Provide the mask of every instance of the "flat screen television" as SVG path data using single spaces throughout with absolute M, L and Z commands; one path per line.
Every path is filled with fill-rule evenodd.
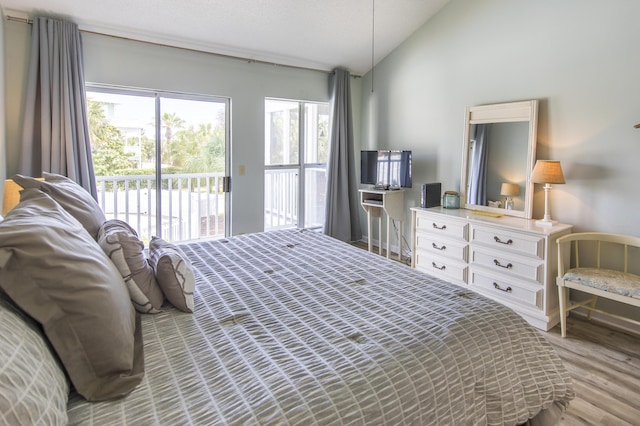
M 377 150 L 375 151 L 361 151 L 361 184 L 367 184 L 374 185 L 375 188 L 384 189 L 389 189 L 410 188 L 412 185 L 412 156 L 411 151 L 403 150 Z

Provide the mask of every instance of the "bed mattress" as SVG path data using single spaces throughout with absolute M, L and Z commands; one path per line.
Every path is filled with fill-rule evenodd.
M 545 338 L 511 310 L 476 293 L 311 231 L 289 230 L 239 236 L 221 240 L 186 243 L 180 246 L 193 263 L 196 280 L 194 315 L 169 308 L 157 314 L 143 316 L 146 374 L 141 384 L 125 399 L 91 404 L 72 392 L 68 406 L 70 424 L 200 425 L 227 424 L 355 425 L 520 424 L 554 404 L 562 406 L 574 396 L 570 376 Z

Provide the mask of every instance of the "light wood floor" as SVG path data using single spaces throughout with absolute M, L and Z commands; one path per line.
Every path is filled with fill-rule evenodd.
M 609 426 L 640 426 L 640 335 L 630 335 L 575 316 L 570 316 L 568 320 L 567 337 L 562 339 L 559 325 L 548 332 L 541 332 L 555 349 L 567 368 L 574 381 L 576 397 L 570 404 L 559 425 L 564 426 L 586 425 Z M 367 249 L 366 243 L 355 243 L 358 247 Z M 373 252 L 378 252 L 376 247 Z M 394 253 L 392 258 L 397 258 Z M 404 258 L 402 263 L 407 263 Z
M 562 339 L 558 325 L 544 335 L 555 348 L 573 378 L 576 397 L 570 404 L 561 421 L 561 426 L 586 425 L 629 425 L 640 426 L 640 337 L 620 332 L 571 315 L 568 319 L 567 337 Z

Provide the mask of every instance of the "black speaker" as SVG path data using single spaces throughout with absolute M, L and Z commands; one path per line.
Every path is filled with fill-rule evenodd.
M 441 183 L 428 183 L 422 185 L 421 200 L 421 207 L 424 208 L 436 207 L 441 205 Z

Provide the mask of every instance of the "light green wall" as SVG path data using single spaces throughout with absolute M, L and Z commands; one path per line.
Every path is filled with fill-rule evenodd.
M 414 188 L 406 195 L 411 205 L 419 204 L 419 184 L 441 180 L 444 189 L 460 189 L 464 108 L 469 105 L 536 99 L 540 100 L 537 158 L 561 160 L 567 184 L 554 186 L 550 198 L 552 218 L 575 225 L 576 230 L 592 230 L 640 235 L 640 229 L 632 211 L 640 205 L 638 193 L 640 146 L 640 129 L 632 128 L 640 119 L 640 55 L 636 54 L 640 31 L 640 2 L 629 0 L 568 0 L 559 1 L 452 0 L 436 16 L 375 67 L 374 92 L 363 90 L 362 146 L 414 150 Z M 544 208 L 543 191 L 536 186 L 534 218 L 542 217 Z M 370 73 L 363 77 L 363 87 L 371 87 Z
M 85 77 L 87 82 L 230 97 L 231 101 L 232 177 L 232 234 L 263 231 L 264 145 L 264 97 L 272 97 L 325 102 L 329 101 L 328 74 L 324 72 L 295 69 L 219 57 L 209 54 L 92 34 L 83 33 L 85 65 Z M 9 176 L 17 171 L 26 70 L 30 35 L 30 25 L 8 21 L 5 24 L 5 33 L 11 45 L 7 53 L 8 60 L 12 65 L 7 72 L 10 110 L 7 115 L 9 120 L 8 169 Z M 360 79 L 352 79 L 356 106 L 360 99 Z M 240 165 L 245 166 L 246 174 L 240 177 L 237 172 Z
M 575 225 L 574 231 L 590 230 L 640 235 L 636 211 L 640 206 L 638 183 L 640 179 L 640 130 L 633 127 L 640 119 L 640 57 L 638 53 L 640 2 L 632 0 L 538 0 L 451 0 L 437 15 L 376 66 L 373 74 L 374 92 L 364 89 L 362 101 L 362 146 L 413 150 L 414 188 L 406 194 L 405 220 L 409 221 L 409 207 L 419 205 L 419 188 L 422 183 L 441 181 L 444 189 L 460 190 L 464 108 L 469 105 L 540 99 L 537 158 L 561 160 L 567 184 L 554 186 L 550 196 L 552 218 Z M 537 184 L 534 200 L 534 219 L 544 215 L 544 193 Z M 363 78 L 363 88 L 372 86 L 370 73 Z

